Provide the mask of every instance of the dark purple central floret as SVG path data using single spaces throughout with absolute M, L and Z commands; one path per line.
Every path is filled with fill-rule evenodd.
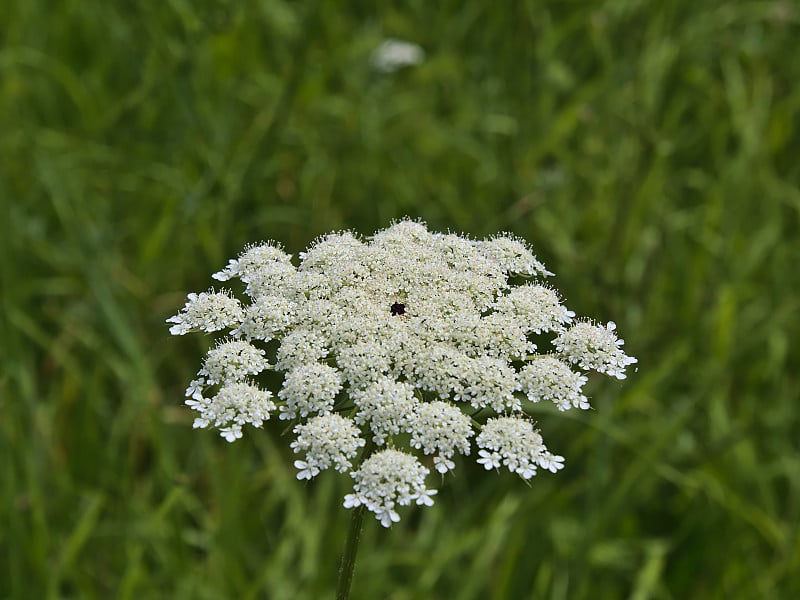
M 393 316 L 404 315 L 406 311 L 406 307 L 403 303 L 399 303 L 396 302 L 390 307 L 390 311 Z

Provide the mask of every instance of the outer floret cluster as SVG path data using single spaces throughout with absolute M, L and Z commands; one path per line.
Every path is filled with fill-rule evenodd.
M 280 419 L 295 420 L 293 450 L 304 458 L 295 462 L 299 479 L 311 479 L 327 468 L 351 474 L 354 492 L 345 497 L 345 507 L 364 505 L 386 527 L 400 519 L 396 507 L 412 503 L 430 505 L 436 490 L 426 488 L 427 462 L 442 475 L 455 469 L 457 455 L 469 455 L 474 442 L 478 463 L 489 469 L 505 468 L 529 480 L 540 468 L 555 472 L 563 467 L 563 458 L 549 452 L 524 410 L 526 402 L 551 401 L 561 410 L 590 408 L 582 389 L 587 369 L 619 378 L 635 359 L 624 354 L 613 323 L 597 325 L 566 309 L 557 290 L 539 281 L 550 274 L 523 241 L 509 234 L 478 241 L 450 233 L 431 233 L 422 222 L 402 220 L 364 240 L 349 232 L 332 233 L 317 240 L 295 262 L 274 242 L 252 245 L 213 277 L 220 281 L 241 280 L 248 301 L 243 303 L 227 290 L 190 294 L 184 308 L 169 320 L 173 335 L 227 330 L 227 336 L 209 351 L 187 391 L 187 404 L 198 413 L 194 427 L 216 427 L 229 442 L 241 437 L 244 424 L 261 427 L 275 410 Z M 283 373 L 282 385 L 275 396 L 257 384 L 266 369 Z

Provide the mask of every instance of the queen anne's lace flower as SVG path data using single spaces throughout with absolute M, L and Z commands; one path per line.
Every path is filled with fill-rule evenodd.
M 346 472 L 351 466 L 351 459 L 355 457 L 359 448 L 364 446 L 365 442 L 359 435 L 359 429 L 351 420 L 336 414 L 326 414 L 311 418 L 308 422 L 295 426 L 294 431 L 298 438 L 289 446 L 297 453 L 306 451 L 306 459 L 302 461 L 295 461 L 294 465 L 299 471 L 297 475 L 297 479 L 310 479 L 318 475 L 320 471 L 329 468 L 332 464 L 338 472 Z
M 286 371 L 310 362 L 315 362 L 324 358 L 328 353 L 325 337 L 311 329 L 297 328 L 283 338 L 276 357 L 276 368 Z
M 474 435 L 470 419 L 456 407 L 445 402 L 437 401 L 431 402 L 417 403 L 413 414 L 409 416 L 409 422 L 412 435 L 409 443 L 413 448 L 422 449 L 425 454 L 435 454 L 434 463 L 436 470 L 443 474 L 454 468 L 455 464 L 451 459 L 455 452 L 463 454 L 470 454 L 469 438 Z
M 170 333 L 174 335 L 183 335 L 194 330 L 209 332 L 214 332 L 233 326 L 241 321 L 244 315 L 243 309 L 239 301 L 231 296 L 228 292 L 212 292 L 190 293 L 187 297 L 187 302 L 181 312 L 166 321 L 175 324 L 170 329 Z
M 527 419 L 514 417 L 489 418 L 476 439 L 476 443 L 480 449 L 478 463 L 483 464 L 486 469 L 498 468 L 501 464 L 525 479 L 529 479 L 536 474 L 537 464 L 554 472 L 562 468 L 563 457 L 551 455 L 547 450 L 539 433 L 533 429 L 533 425 Z
M 542 400 L 551 400 L 562 412 L 573 407 L 584 409 L 590 408 L 588 400 L 581 392 L 583 386 L 588 380 L 585 376 L 573 371 L 566 363 L 553 356 L 536 356 L 520 370 L 519 376 L 522 390 L 532 402 L 538 402 Z
M 355 417 L 355 422 L 359 425 L 368 424 L 373 433 L 373 442 L 378 445 L 384 445 L 387 438 L 408 430 L 410 420 L 418 403 L 412 386 L 404 382 L 398 382 L 391 378 L 385 377 L 372 383 L 365 390 L 355 390 L 350 393 L 359 410 Z
M 375 453 L 365 460 L 359 468 L 351 474 L 355 482 L 354 489 L 355 493 L 345 496 L 344 506 L 349 508 L 363 504 L 374 513 L 384 527 L 389 527 L 391 523 L 399 521 L 399 515 L 395 510 L 396 505 L 407 505 L 414 501 L 419 505 L 433 505 L 432 497 L 438 491 L 426 489 L 424 480 L 429 470 L 420 464 L 415 456 L 393 449 L 388 449 Z
M 266 295 L 257 298 L 246 310 L 240 326 L 234 330 L 233 335 L 242 336 L 248 339 L 255 339 L 267 342 L 289 329 L 297 320 L 297 304 L 291 300 L 280 296 Z
M 618 339 L 615 332 L 616 326 L 615 322 L 608 322 L 605 326 L 595 325 L 587 321 L 580 321 L 568 330 L 560 334 L 553 342 L 555 348 L 571 362 L 576 363 L 583 369 L 591 369 L 621 379 L 626 379 L 625 369 L 628 365 L 636 363 L 637 359 L 626 355 L 621 348 L 624 344 L 624 340 Z
M 526 276 L 552 276 L 553 274 L 545 269 L 544 265 L 532 254 L 526 242 L 509 234 L 502 234 L 489 240 L 478 242 L 477 244 L 481 252 L 500 266 L 506 274 Z
M 254 298 L 258 296 L 266 295 L 274 291 L 280 296 L 284 290 L 286 282 L 295 273 L 295 269 L 290 261 L 290 257 L 280 247 L 270 244 L 251 245 L 236 259 L 231 259 L 225 269 L 213 274 L 214 279 L 222 281 L 238 278 L 246 284 L 245 293 Z
M 294 419 L 298 414 L 304 418 L 311 414 L 322 414 L 332 411 L 335 397 L 342 388 L 341 376 L 336 369 L 323 363 L 311 363 L 299 366 L 288 372 L 284 380 L 284 384 L 278 395 L 285 403 L 281 408 L 280 419 Z
M 522 400 L 554 402 L 559 409 L 590 407 L 582 389 L 588 378 L 574 369 L 592 370 L 620 378 L 635 359 L 624 354 L 612 322 L 603 327 L 574 317 L 554 288 L 532 279 L 551 275 L 521 239 L 505 233 L 484 241 L 429 231 L 424 223 L 405 219 L 365 239 L 350 232 L 331 233 L 316 240 L 295 261 L 274 242 L 252 245 L 213 277 L 221 281 L 240 279 L 250 302 L 244 306 L 228 292 L 192 293 L 182 311 L 170 319 L 172 333 L 227 331 L 229 337 L 209 351 L 199 372 L 187 389 L 187 404 L 199 413 L 194 426 L 217 427 L 229 442 L 241 437 L 244 423 L 259 427 L 276 408 L 281 419 L 295 419 L 293 449 L 305 457 L 294 462 L 300 479 L 311 479 L 324 469 L 351 470 L 355 492 L 346 496 L 345 507 L 364 505 L 387 527 L 400 518 L 396 508 L 413 502 L 429 506 L 436 491 L 427 489 L 424 480 L 429 471 L 417 457 L 430 454 L 435 469 L 444 475 L 456 468 L 457 455 L 469 455 L 471 439 L 478 448 L 477 461 L 488 469 L 504 467 L 528 480 L 541 468 L 556 473 L 563 465 L 563 458 L 550 453 L 526 416 Z M 255 385 L 253 378 L 276 382 L 261 373 L 268 370 L 284 375 L 277 399 Z M 356 453 L 370 439 L 365 455 L 356 463 Z
M 573 311 L 568 310 L 562 304 L 556 291 L 546 286 L 529 284 L 513 288 L 506 294 L 499 297 L 495 303 L 494 308 L 502 315 L 516 317 L 526 333 L 532 332 L 538 334 L 543 332 L 563 330 L 563 325 L 570 322 L 575 315 Z
M 194 421 L 194 428 L 205 428 L 211 426 L 220 428 L 221 435 L 228 441 L 233 441 L 242 437 L 242 425 L 249 423 L 256 427 L 261 427 L 264 421 L 269 419 L 269 412 L 275 409 L 271 392 L 245 382 L 225 384 L 211 399 L 205 398 L 196 390 L 191 389 L 190 399 L 186 400 L 186 404 L 201 414 Z
M 208 352 L 202 368 L 198 374 L 204 379 L 204 383 L 212 385 L 222 382 L 233 382 L 240 381 L 249 376 L 258 374 L 270 365 L 264 357 L 265 351 L 254 346 L 248 342 L 233 340 L 220 344 Z

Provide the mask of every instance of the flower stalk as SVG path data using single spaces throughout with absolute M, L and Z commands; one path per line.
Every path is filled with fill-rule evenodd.
M 355 566 L 358 547 L 363 526 L 363 519 L 365 508 L 364 504 L 353 509 L 351 516 L 349 529 L 344 552 L 342 556 L 339 570 L 336 594 L 336 600 L 348 600 Z

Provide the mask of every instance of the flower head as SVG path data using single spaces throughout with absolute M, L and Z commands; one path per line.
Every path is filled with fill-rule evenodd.
M 271 392 L 245 382 L 238 382 L 224 385 L 212 398 L 204 398 L 200 392 L 191 388 L 191 396 L 185 403 L 201 414 L 194 421 L 194 428 L 205 428 L 212 426 L 219 428 L 222 436 L 230 442 L 242 437 L 242 426 L 247 423 L 260 428 L 264 421 L 269 419 L 269 414 L 275 407 Z
M 279 398 L 285 402 L 281 407 L 280 419 L 294 419 L 298 414 L 304 418 L 311 414 L 322 414 L 332 411 L 335 397 L 342 388 L 341 377 L 339 373 L 335 368 L 323 363 L 311 363 L 298 366 L 287 373 L 285 377 L 283 387 L 278 394 Z
M 396 435 L 409 429 L 409 422 L 419 401 L 415 396 L 413 387 L 405 382 L 400 382 L 388 377 L 384 377 L 372 383 L 364 390 L 354 390 L 351 394 L 354 401 L 359 410 L 355 417 L 355 422 L 360 425 L 367 424 L 373 432 L 373 442 L 377 445 L 384 445 L 389 437 Z
M 474 443 L 478 463 L 491 470 L 504 467 L 528 480 L 540 469 L 555 472 L 563 467 L 563 458 L 549 452 L 525 412 L 525 401 L 551 400 L 560 410 L 590 407 L 582 389 L 588 378 L 575 368 L 623 378 L 626 366 L 636 361 L 624 353 L 613 323 L 603 326 L 578 318 L 565 306 L 559 293 L 539 279 L 551 275 L 524 241 L 506 233 L 482 241 L 450 233 L 433 233 L 420 221 L 402 220 L 366 239 L 351 232 L 334 232 L 316 240 L 295 260 L 274 242 L 252 245 L 213 277 L 224 282 L 239 278 L 248 301 L 244 304 L 229 292 L 192 293 L 182 312 L 169 319 L 172 333 L 227 331 L 228 337 L 209 351 L 200 370 L 187 389 L 187 404 L 198 413 L 195 427 L 217 427 L 229 442 L 241 437 L 243 424 L 260 427 L 276 409 L 281 419 L 294 420 L 292 450 L 305 456 L 295 461 L 299 479 L 311 479 L 327 468 L 349 472 L 354 481 L 353 493 L 346 496 L 345 507 L 365 505 L 385 527 L 399 520 L 398 507 L 412 503 L 430 505 L 435 492 L 424 484 L 429 470 L 420 460 L 429 460 L 442 476 L 455 470 L 460 456 L 468 456 Z M 276 381 L 263 375 L 268 370 L 283 379 L 276 398 L 253 380 Z M 366 449 L 359 462 L 355 458 L 362 447 Z
M 316 476 L 320 471 L 329 468 L 332 464 L 338 472 L 346 472 L 351 466 L 351 459 L 355 457 L 359 448 L 364 446 L 365 442 L 359 435 L 359 430 L 351 420 L 336 414 L 326 414 L 311 418 L 306 423 L 298 425 L 293 429 L 298 438 L 289 446 L 297 453 L 306 451 L 306 459 L 302 461 L 295 461 L 294 465 L 299 471 L 297 479 L 310 479 Z
M 618 339 L 615 330 L 617 325 L 613 322 L 608 322 L 605 326 L 595 325 L 588 321 L 581 321 L 559 335 L 553 343 L 558 352 L 565 356 L 570 362 L 578 364 L 581 368 L 607 374 L 620 379 L 626 379 L 625 369 L 628 365 L 636 363 L 637 359 L 626 355 L 621 348 L 624 344 L 624 340 Z
M 554 472 L 562 468 L 563 458 L 549 453 L 539 433 L 527 419 L 516 417 L 501 417 L 489 419 L 476 439 L 476 444 L 480 449 L 478 463 L 483 464 L 487 470 L 505 465 L 511 472 L 519 474 L 523 479 L 529 479 L 536 474 L 538 465 Z
M 249 376 L 258 374 L 270 365 L 264 357 L 265 351 L 245 341 L 231 340 L 219 344 L 208 352 L 203 364 L 203 368 L 198 373 L 204 380 L 209 385 L 225 382 L 234 382 L 241 381 Z
M 240 322 L 244 314 L 241 303 L 226 292 L 212 292 L 188 293 L 186 304 L 180 313 L 169 318 L 166 322 L 175 323 L 170 329 L 170 333 L 174 335 L 183 335 L 191 331 L 215 332 L 232 326 Z
M 572 370 L 567 363 L 551 355 L 535 356 L 530 362 L 521 369 L 519 375 L 522 390 L 532 402 L 538 402 L 542 400 L 551 400 L 562 412 L 573 407 L 585 409 L 590 408 L 588 400 L 582 393 L 582 387 L 588 381 L 586 377 Z
M 470 450 L 469 439 L 474 433 L 470 419 L 460 410 L 451 404 L 440 401 L 417 403 L 414 413 L 409 416 L 409 425 L 412 435 L 409 444 L 416 449 L 422 449 L 425 454 L 435 454 L 434 463 L 436 470 L 443 474 L 454 468 L 455 464 L 451 459 L 455 453 L 468 454 Z
M 401 519 L 395 509 L 397 505 L 407 505 L 414 501 L 418 504 L 433 505 L 432 497 L 438 491 L 425 488 L 424 478 L 430 471 L 420 464 L 419 460 L 413 455 L 392 449 L 387 449 L 373 454 L 355 471 L 350 474 L 355 481 L 354 494 L 345 495 L 344 506 L 349 508 L 364 504 L 376 517 L 384 527 L 388 527 L 393 523 Z

